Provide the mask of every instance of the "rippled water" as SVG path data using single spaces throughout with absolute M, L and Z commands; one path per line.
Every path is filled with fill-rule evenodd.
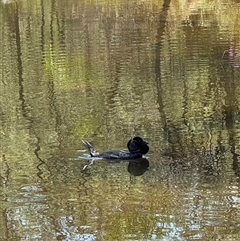
M 238 1 L 114 1 L 40 1 L 24 0 L 20 1 L 4 1 L 0 3 L 1 24 L 0 110 L 0 240 L 177 240 L 236 240 L 240 239 L 239 190 L 239 160 L 240 148 L 239 113 L 240 93 L 239 54 L 240 44 L 239 37 L 240 21 Z M 89 140 L 99 151 L 114 149 L 126 149 L 127 142 L 132 135 L 141 135 L 149 144 L 150 150 L 144 158 L 136 161 L 115 162 L 103 160 L 90 160 L 81 139 Z

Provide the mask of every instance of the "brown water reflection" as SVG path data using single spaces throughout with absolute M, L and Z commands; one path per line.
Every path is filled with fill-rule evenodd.
M 235 1 L 161 1 L 100 1 L 96 2 L 82 1 L 40 1 L 24 0 L 12 2 L 2 1 L 0 5 L 1 24 L 0 107 L 0 240 L 220 240 L 236 240 L 240 239 L 239 212 L 239 136 L 239 94 L 240 88 L 239 77 L 239 4 Z M 89 162 L 85 149 L 81 144 L 81 139 L 87 139 L 101 151 L 117 148 L 125 149 L 127 140 L 134 134 L 140 135 L 150 143 L 150 151 L 145 158 L 136 162 L 107 162 L 99 159 L 84 169 Z

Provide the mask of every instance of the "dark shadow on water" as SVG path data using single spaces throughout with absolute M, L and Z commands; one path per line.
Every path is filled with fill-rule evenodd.
M 155 56 L 156 54 L 155 63 L 155 71 L 157 87 L 158 95 L 157 94 L 157 99 L 159 106 L 159 111 L 164 129 L 168 127 L 167 126 L 166 114 L 164 111 L 164 102 L 162 97 L 163 95 L 163 89 L 161 79 L 162 72 L 161 65 L 161 58 L 162 46 L 163 42 L 162 40 L 165 34 L 165 31 L 167 23 L 167 19 L 171 1 L 169 0 L 165 0 L 162 6 L 162 9 L 159 15 L 159 20 L 158 24 L 156 40 L 155 49 Z
M 145 158 L 140 158 L 142 159 L 133 160 L 135 161 L 130 161 L 128 165 L 128 171 L 131 175 L 136 176 L 140 176 L 142 175 L 148 170 L 149 166 L 149 161 Z
M 149 166 L 149 161 L 145 158 L 141 158 L 137 159 L 128 161 L 124 160 L 103 160 L 105 163 L 109 163 L 114 164 L 124 163 L 128 162 L 128 165 L 127 170 L 131 175 L 136 176 L 140 176 L 142 175 L 148 170 Z M 89 170 L 88 170 L 90 166 L 94 164 L 97 160 L 91 160 L 90 159 L 89 164 L 83 166 L 82 171 L 82 173 L 88 173 L 89 176 Z

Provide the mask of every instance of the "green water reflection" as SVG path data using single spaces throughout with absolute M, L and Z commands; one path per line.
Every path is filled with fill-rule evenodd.
M 0 218 L 1 240 L 195 240 L 236 240 L 240 239 L 239 212 L 239 163 L 240 145 L 239 120 L 240 93 L 239 52 L 240 48 L 239 31 L 240 26 L 239 5 L 237 1 L 145 1 L 40 1 L 25 0 L 11 2 L 3 0 L 0 4 L 0 23 L 1 27 L 0 44 L 1 53 L 0 76 Z M 135 162 L 109 162 L 100 159 L 84 169 L 89 162 L 80 140 L 85 139 L 93 143 L 97 150 L 126 149 L 127 140 L 134 135 L 139 135 L 149 142 L 150 151 L 143 160 Z

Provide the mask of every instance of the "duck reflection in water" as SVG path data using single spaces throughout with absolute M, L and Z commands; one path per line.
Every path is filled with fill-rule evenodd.
M 128 171 L 131 175 L 136 176 L 140 176 L 144 174 L 148 169 L 149 165 L 149 161 L 145 158 L 139 158 L 141 159 L 132 160 L 134 161 L 129 161 L 128 167 Z
M 89 151 L 91 157 L 96 158 L 105 159 L 109 161 L 113 161 L 118 162 L 125 160 L 125 161 L 129 161 L 128 169 L 129 173 L 135 176 L 137 176 L 141 175 L 147 171 L 149 166 L 149 163 L 147 159 L 141 157 L 149 151 L 149 147 L 147 142 L 146 142 L 140 137 L 136 136 L 136 137 L 130 139 L 127 144 L 128 151 L 116 150 L 109 151 L 100 153 L 96 151 L 92 145 L 88 142 L 83 140 L 84 141 L 82 141 L 84 145 Z M 93 158 L 89 164 L 84 166 L 83 170 L 84 170 L 89 166 L 93 164 L 94 160 Z

